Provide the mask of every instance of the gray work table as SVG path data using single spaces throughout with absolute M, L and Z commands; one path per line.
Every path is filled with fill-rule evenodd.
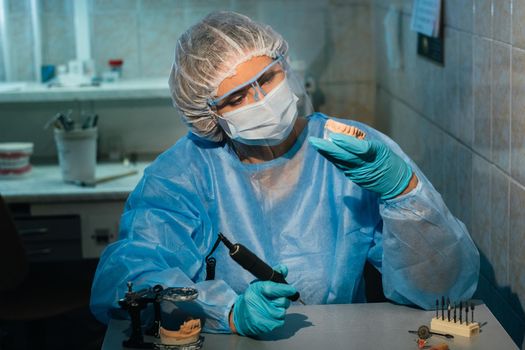
M 204 349 L 302 349 L 417 349 L 416 335 L 408 333 L 408 330 L 416 330 L 421 324 L 429 325 L 431 318 L 435 315 L 435 311 L 423 311 L 418 309 L 386 303 L 368 304 L 322 305 L 293 306 L 289 309 L 284 326 L 258 340 L 235 335 L 213 334 L 204 334 Z M 475 321 L 483 324 L 480 334 L 470 339 L 457 336 L 451 340 L 433 335 L 429 340 L 429 344 L 448 343 L 451 350 L 462 349 L 492 350 L 497 349 L 518 349 L 510 337 L 485 305 L 477 301 L 474 314 Z M 122 349 L 122 341 L 127 338 L 126 334 L 129 327 L 129 321 L 113 320 L 109 324 L 102 348 L 106 350 Z M 152 341 L 147 336 L 145 341 Z

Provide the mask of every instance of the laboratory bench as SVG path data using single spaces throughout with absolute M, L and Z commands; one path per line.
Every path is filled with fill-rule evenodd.
M 228 334 L 203 334 L 204 342 L 202 349 L 206 350 L 219 349 L 298 349 L 302 350 L 315 349 L 417 349 L 417 335 L 407 332 L 411 330 L 417 330 L 420 325 L 430 325 L 431 318 L 435 316 L 435 312 L 389 303 L 369 303 L 361 304 L 291 306 L 287 313 L 284 326 L 257 339 Z M 481 301 L 476 301 L 474 320 L 482 325 L 479 333 L 471 338 L 455 336 L 454 340 L 435 335 L 430 337 L 428 344 L 433 345 L 446 342 L 451 350 L 461 350 L 466 349 L 487 350 L 502 349 L 509 350 L 518 348 L 488 308 Z M 129 320 L 111 320 L 107 329 L 102 349 L 106 350 L 123 349 L 122 343 L 129 335 Z M 146 336 L 144 341 L 152 341 L 151 337 Z
M 31 173 L 15 179 L 0 179 L 0 194 L 8 205 L 19 232 L 22 236 L 30 261 L 67 261 L 98 258 L 105 247 L 117 238 L 120 218 L 127 198 L 139 181 L 148 162 L 141 162 L 131 166 L 125 166 L 120 163 L 106 163 L 97 164 L 96 179 L 136 169 L 136 174 L 101 183 L 93 187 L 86 187 L 64 182 L 58 165 L 38 165 L 33 167 Z

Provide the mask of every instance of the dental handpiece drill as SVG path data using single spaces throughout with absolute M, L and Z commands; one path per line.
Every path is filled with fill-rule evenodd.
M 283 275 L 280 273 L 274 270 L 247 248 L 241 244 L 233 244 L 220 232 L 218 236 L 230 251 L 229 253 L 233 260 L 235 261 L 246 270 L 260 280 L 265 281 L 272 281 L 277 283 L 288 284 Z M 301 300 L 299 292 L 287 298 L 293 301 L 298 301 L 305 306 L 305 302 Z

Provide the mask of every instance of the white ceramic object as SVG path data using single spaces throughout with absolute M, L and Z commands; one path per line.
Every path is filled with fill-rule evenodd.
M 0 179 L 14 178 L 18 178 L 29 173 L 31 170 L 30 157 L 33 152 L 33 143 L 23 142 L 9 142 L 5 143 L 0 143 Z

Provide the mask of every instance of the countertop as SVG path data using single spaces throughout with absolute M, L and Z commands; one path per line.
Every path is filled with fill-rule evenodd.
M 97 164 L 96 174 L 96 178 L 103 177 L 124 172 L 128 170 L 137 169 L 137 174 L 132 175 L 102 183 L 94 187 L 83 187 L 73 184 L 63 182 L 59 165 L 41 165 L 33 166 L 31 173 L 16 179 L 0 179 L 0 193 L 8 203 L 14 203 L 27 202 L 31 203 L 54 202 L 88 201 L 99 200 L 126 200 L 129 194 L 135 187 L 142 176 L 144 169 L 149 163 L 141 162 L 133 166 L 125 166 L 120 163 L 105 163 Z
M 249 350 L 266 349 L 296 349 L 301 350 L 316 349 L 417 349 L 416 336 L 407 330 L 417 330 L 420 325 L 429 325 L 431 318 L 435 316 L 435 311 L 427 311 L 389 303 L 361 304 L 291 306 L 287 313 L 284 326 L 257 339 L 228 334 L 203 334 L 204 340 L 203 349 L 245 349 Z M 470 338 L 458 336 L 451 340 L 435 335 L 429 339 L 429 344 L 447 343 L 452 350 L 471 349 L 481 350 L 508 349 L 519 349 L 512 340 L 487 307 L 481 301 L 476 301 L 474 320 L 482 324 L 481 333 Z M 102 346 L 103 350 L 123 349 L 121 342 L 129 336 L 129 321 L 111 320 Z M 145 341 L 153 341 L 152 337 L 145 337 Z

